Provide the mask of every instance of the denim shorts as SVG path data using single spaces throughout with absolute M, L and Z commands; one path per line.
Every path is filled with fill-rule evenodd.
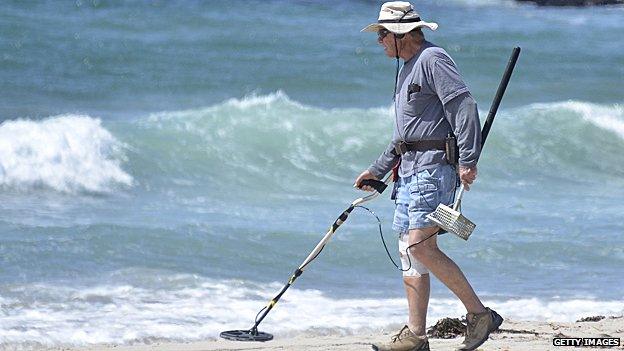
M 421 171 L 411 176 L 405 177 L 401 177 L 397 182 L 396 186 L 398 186 L 395 203 L 395 210 L 393 224 L 393 231 L 400 233 L 405 233 L 412 229 L 426 228 L 435 226 L 435 224 L 426 218 L 426 215 L 433 212 L 440 203 L 448 205 L 453 201 L 457 178 L 456 169 L 450 165 L 441 165 L 437 167 Z

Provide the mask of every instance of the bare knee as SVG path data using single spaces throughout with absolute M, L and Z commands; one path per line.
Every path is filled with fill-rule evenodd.
M 411 255 L 420 261 L 426 264 L 434 256 L 439 253 L 439 250 L 436 239 L 437 228 L 426 228 L 424 229 L 418 229 L 410 230 L 410 244 L 409 249 Z
M 411 247 L 410 250 L 411 255 L 421 262 L 426 263 L 430 261 L 431 257 L 433 257 L 440 250 L 435 246 L 425 245 L 422 243 Z

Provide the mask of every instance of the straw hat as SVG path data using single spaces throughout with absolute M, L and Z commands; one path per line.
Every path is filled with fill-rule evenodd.
M 394 33 L 400 34 L 407 33 L 419 27 L 426 27 L 432 30 L 436 30 L 438 28 L 438 24 L 433 22 L 428 22 L 422 21 L 419 15 L 414 9 L 411 3 L 403 1 L 395 1 L 391 2 L 387 2 L 382 5 L 377 22 L 367 26 L 360 31 L 365 32 L 376 32 L 381 29 L 384 28 Z

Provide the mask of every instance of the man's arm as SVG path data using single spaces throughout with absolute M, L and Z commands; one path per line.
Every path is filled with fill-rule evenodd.
M 354 183 L 354 187 L 359 188 L 366 191 L 374 191 L 373 187 L 367 186 L 361 186 L 361 181 L 367 179 L 372 179 L 379 180 L 395 166 L 399 159 L 399 156 L 395 155 L 393 151 L 396 143 L 395 141 L 391 141 L 387 148 L 371 166 L 357 177 Z
M 480 155 L 481 141 L 480 123 L 476 104 L 462 78 L 454 62 L 446 53 L 438 52 L 429 62 L 431 75 L 428 77 L 435 91 L 443 105 L 445 116 L 449 123 L 457 139 L 459 150 L 459 162 L 460 166 L 469 168 L 475 166 Z
M 477 174 L 477 168 L 476 164 L 480 155 L 481 147 L 481 132 L 477 106 L 476 103 L 470 94 L 466 92 L 452 99 L 444 105 L 445 117 L 449 122 L 457 139 L 459 151 L 459 167 L 458 171 L 460 179 L 466 190 L 469 190 L 471 184 L 475 181 Z
M 378 158 L 368 169 L 369 172 L 379 179 L 380 179 L 392 169 L 398 162 L 399 156 L 394 153 L 394 149 L 397 142 L 393 140 L 389 144 L 386 149 Z
M 444 104 L 444 108 L 445 116 L 451 126 L 456 137 L 459 149 L 459 165 L 466 168 L 471 168 L 475 166 L 480 155 L 481 147 L 481 133 L 480 122 L 476 103 L 470 94 L 466 92 L 456 97 Z
M 446 54 L 438 53 L 430 62 L 430 81 L 442 103 L 445 115 L 457 139 L 459 150 L 459 176 L 467 191 L 469 186 L 476 178 L 477 172 L 476 165 L 481 149 L 481 131 L 476 103 L 470 94 L 454 62 Z

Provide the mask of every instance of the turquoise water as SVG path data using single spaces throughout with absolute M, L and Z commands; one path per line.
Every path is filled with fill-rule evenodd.
M 148 342 L 152 340 L 196 340 L 216 337 L 221 330 L 249 327 L 257 311 L 274 295 L 350 201 L 362 195 L 351 187 L 354 178 L 384 149 L 392 128 L 391 100 L 394 62 L 384 57 L 373 36 L 357 32 L 375 18 L 379 5 L 365 2 L 234 2 L 231 6 L 193 2 L 177 5 L 161 2 L 128 3 L 83 1 L 68 4 L 7 2 L 1 5 L 0 38 L 0 246 L 0 343 L 4 346 Z M 464 212 L 478 226 L 468 243 L 447 235 L 439 244 L 458 262 L 485 301 L 507 317 L 540 320 L 572 320 L 591 314 L 622 314 L 624 164 L 624 114 L 621 84 L 624 75 L 623 8 L 546 9 L 503 2 L 429 2 L 417 6 L 423 17 L 440 23 L 440 29 L 427 38 L 449 49 L 478 101 L 483 120 L 513 45 L 524 49 L 481 160 L 479 181 L 465 197 Z M 302 331 L 319 332 L 318 327 L 379 328 L 405 320 L 400 277 L 381 246 L 374 218 L 362 210 L 354 213 L 263 324 L 265 329 L 283 336 Z M 459 316 L 463 308 L 444 287 L 434 281 L 430 317 Z M 395 243 L 391 229 L 392 204 L 386 194 L 368 205 L 381 218 L 387 241 Z

